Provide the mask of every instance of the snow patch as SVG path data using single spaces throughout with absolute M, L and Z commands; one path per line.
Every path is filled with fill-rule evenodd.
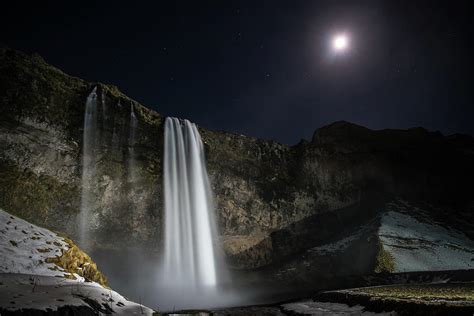
M 368 315 L 385 315 L 387 316 L 392 315 L 397 315 L 396 312 L 386 312 L 378 313 L 366 311 L 364 307 L 360 305 L 348 306 L 350 305 L 339 303 L 332 303 L 313 301 L 302 301 L 300 302 L 290 303 L 282 305 L 283 311 L 288 312 L 299 315 L 314 315 L 318 316 L 335 315 Z
M 121 315 L 153 315 L 153 310 L 140 304 L 129 301 L 118 293 L 95 282 L 85 282 L 84 278 L 74 273 L 76 280 L 72 280 L 65 278 L 69 273 L 53 263 L 48 263 L 47 259 L 62 255 L 62 250 L 67 250 L 69 246 L 62 237 L 46 229 L 39 227 L 12 215 L 0 209 L 0 308 L 12 311 L 17 311 L 23 309 L 34 309 L 43 310 L 50 309 L 54 311 L 63 306 L 86 306 L 100 310 L 101 315 L 112 312 Z
M 382 216 L 381 223 L 379 230 L 379 235 L 385 250 L 391 253 L 394 258 L 395 264 L 395 272 L 427 271 L 428 270 L 434 271 L 464 269 L 470 269 L 474 268 L 474 242 L 461 232 L 451 228 L 442 226 L 435 222 L 429 220 L 429 216 L 421 209 L 410 206 L 408 202 L 404 201 L 399 201 L 387 205 L 387 212 Z M 406 214 L 416 214 L 417 218 Z
M 0 307 L 4 309 L 12 311 L 24 309 L 50 310 L 54 311 L 63 306 L 90 306 L 91 301 L 95 302 L 96 309 L 102 310 L 104 315 L 111 312 L 118 315 L 152 315 L 154 311 L 147 307 L 133 302 L 131 302 L 113 290 L 107 289 L 94 282 L 83 282 L 47 276 L 20 274 L 0 274 Z
M 0 273 L 16 273 L 33 274 L 63 277 L 70 274 L 55 264 L 46 262 L 48 258 L 53 258 L 57 256 L 61 256 L 63 250 L 67 250 L 69 247 L 62 237 L 48 230 L 29 223 L 0 209 Z
M 337 240 L 320 246 L 314 247 L 308 250 L 308 252 L 317 254 L 322 255 L 345 251 L 349 246 L 361 238 L 362 235 L 372 230 L 374 226 L 374 221 L 362 226 L 358 230 L 347 236 Z

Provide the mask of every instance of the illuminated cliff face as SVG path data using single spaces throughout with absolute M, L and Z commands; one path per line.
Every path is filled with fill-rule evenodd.
M 101 109 L 97 111 L 98 147 L 96 155 L 96 181 L 92 186 L 90 197 L 94 204 L 90 235 L 92 247 L 119 249 L 136 246 L 158 251 L 163 248 L 163 148 L 164 118 L 121 93 L 115 86 L 91 83 L 67 75 L 47 64 L 38 56 L 30 56 L 3 48 L 0 52 L 0 90 L 2 114 L 0 132 L 0 206 L 29 220 L 78 237 L 76 218 L 80 211 L 85 102 L 95 85 Z M 444 136 L 421 129 L 374 131 L 345 122 L 338 122 L 317 130 L 312 140 L 292 146 L 235 134 L 198 129 L 203 141 L 211 187 L 216 195 L 216 220 L 222 245 L 231 265 L 241 268 L 264 266 L 278 260 L 274 250 L 284 246 L 271 242 L 271 234 L 312 217 L 331 212 L 356 203 L 374 191 L 452 207 L 454 216 L 444 216 L 442 220 L 453 224 L 472 238 L 468 211 L 472 210 L 473 142 L 469 136 Z M 131 173 L 129 163 L 133 155 L 135 169 Z M 131 133 L 134 137 L 132 152 L 129 147 Z M 135 121 L 131 119 L 131 106 L 134 110 Z

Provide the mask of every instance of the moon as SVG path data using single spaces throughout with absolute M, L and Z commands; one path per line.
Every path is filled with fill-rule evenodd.
M 348 41 L 349 43 L 348 37 L 344 34 L 339 34 L 335 36 L 334 37 L 332 43 L 333 49 L 337 52 L 341 52 L 345 51 L 348 47 Z

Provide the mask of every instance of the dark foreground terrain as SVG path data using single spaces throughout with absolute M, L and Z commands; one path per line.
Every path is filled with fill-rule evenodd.
M 316 295 L 313 299 L 309 299 L 270 305 L 254 306 L 215 310 L 186 311 L 170 313 L 165 315 L 213 315 L 217 316 L 232 315 L 472 315 L 474 311 L 474 282 L 463 282 L 457 283 L 415 284 L 405 284 L 377 286 L 322 292 Z

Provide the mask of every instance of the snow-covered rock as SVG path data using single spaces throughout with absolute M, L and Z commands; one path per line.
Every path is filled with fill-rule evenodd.
M 61 255 L 63 250 L 67 250 L 68 245 L 63 238 L 48 230 L 29 223 L 0 209 L 0 273 L 13 273 L 32 274 L 48 276 L 59 276 L 63 277 L 70 274 L 60 267 L 53 263 L 48 262 L 47 258 L 51 258 Z
M 71 246 L 66 239 L 51 231 L 37 226 L 12 215 L 0 209 L 0 315 L 4 311 L 14 311 L 30 309 L 43 311 L 50 310 L 54 311 L 65 308 L 74 309 L 78 314 L 85 311 L 105 314 L 114 313 L 120 315 L 152 315 L 154 311 L 144 306 L 130 301 L 116 292 L 95 282 L 89 282 L 76 273 L 72 273 L 55 263 L 57 258 L 70 249 Z
M 474 242 L 461 232 L 445 225 L 444 226 L 432 219 L 426 211 L 403 200 L 398 199 L 388 203 L 382 216 L 379 231 L 379 236 L 384 248 L 393 257 L 395 272 L 430 271 L 465 269 L 474 269 Z
M 86 310 L 100 314 L 135 315 L 152 315 L 153 311 L 145 306 L 129 301 L 115 291 L 105 288 L 94 282 L 84 282 L 59 278 L 50 276 L 21 274 L 0 274 L 0 315 L 2 309 L 9 311 L 22 310 L 47 310 L 56 311 L 66 307 L 70 309 L 75 307 L 77 311 L 82 311 Z M 77 309 L 80 307 L 84 309 Z

